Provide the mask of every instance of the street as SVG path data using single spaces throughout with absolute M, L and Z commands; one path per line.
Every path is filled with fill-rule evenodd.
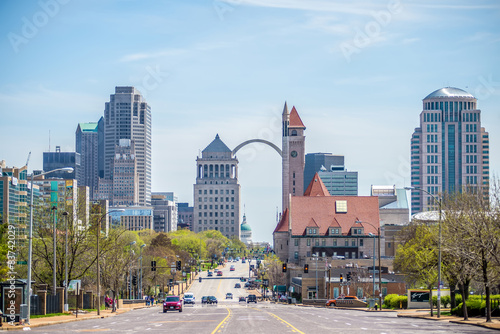
M 183 312 L 171 311 L 163 314 L 161 305 L 154 307 L 139 309 L 107 318 L 72 322 L 56 325 L 31 328 L 35 333 L 70 333 L 93 332 L 124 333 L 142 333 L 146 332 L 159 333 L 165 332 L 206 334 L 213 333 L 312 333 L 316 334 L 327 333 L 442 333 L 484 333 L 494 331 L 480 327 L 412 318 L 398 318 L 396 312 L 368 312 L 353 310 L 307 307 L 266 302 L 250 303 L 238 302 L 238 297 L 247 295 L 246 288 L 234 288 L 234 284 L 240 282 L 238 278 L 242 276 L 248 277 L 248 263 L 244 264 L 232 262 L 223 267 L 223 277 L 214 276 L 207 279 L 207 272 L 202 273 L 202 282 L 194 281 L 189 291 L 195 294 L 197 304 L 183 306 Z M 201 297 L 206 295 L 216 296 L 219 302 L 215 305 L 201 305 Z M 225 300 L 226 292 L 234 293 L 233 299 Z M 230 265 L 235 265 L 235 271 L 230 271 Z

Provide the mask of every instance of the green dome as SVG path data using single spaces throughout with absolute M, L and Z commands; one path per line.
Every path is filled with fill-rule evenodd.
M 241 231 L 251 231 L 251 228 L 248 223 L 245 223 L 241 225 Z

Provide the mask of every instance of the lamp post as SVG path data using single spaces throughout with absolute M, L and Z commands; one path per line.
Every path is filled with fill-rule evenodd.
M 132 266 L 130 266 L 129 273 L 129 285 L 128 298 L 131 299 L 132 293 Z M 136 243 L 136 241 L 133 241 L 129 243 L 129 245 L 130 247 Z M 130 251 L 133 256 L 134 254 L 134 252 L 131 248 Z
M 317 270 L 318 254 L 314 253 L 316 254 L 312 254 L 312 256 L 314 259 L 316 263 L 315 267 L 316 283 L 315 290 L 316 288 L 315 295 L 315 299 L 318 299 L 318 281 Z
M 379 271 L 378 269 L 379 275 L 379 309 L 381 312 L 382 308 L 382 290 L 381 269 L 381 231 L 380 226 L 377 227 L 370 223 L 366 222 L 358 222 L 363 224 L 367 224 L 371 226 L 377 230 L 378 238 L 378 247 Z M 373 257 L 374 255 L 373 264 L 373 295 L 375 295 L 375 236 L 372 232 L 368 234 L 373 237 L 374 242 L 374 246 Z
M 30 325 L 30 318 L 31 296 L 31 281 L 32 273 L 31 275 L 32 269 L 32 251 L 33 229 L 33 198 L 34 186 L 33 188 L 34 180 L 33 170 L 31 176 L 30 210 L 30 218 L 29 231 L 28 242 L 29 246 L 28 255 L 27 281 L 27 315 L 26 323 Z M 70 173 L 74 170 L 72 167 L 66 167 L 62 168 L 55 169 L 38 175 L 36 176 L 41 176 L 49 174 L 58 171 L 64 171 Z
M 142 269 L 142 248 L 143 248 L 147 245 L 145 244 L 144 244 L 140 246 L 140 258 L 139 256 L 140 262 L 140 275 L 139 280 L 140 278 L 139 291 L 139 299 L 142 299 L 142 276 L 143 278 Z
M 123 209 L 118 209 L 114 210 L 111 210 L 103 214 L 99 219 L 96 233 L 97 243 L 97 252 L 96 256 L 97 272 L 97 315 L 100 315 L 100 268 L 99 257 L 100 259 L 99 252 L 99 244 L 101 228 L 101 223 L 103 218 L 107 215 L 114 212 L 121 212 L 125 210 Z
M 441 228 L 442 218 L 442 199 L 438 198 L 431 193 L 422 188 L 411 186 L 413 187 L 405 187 L 405 190 L 417 190 L 422 191 L 426 193 L 431 196 L 434 200 L 438 202 L 439 208 L 438 234 L 438 286 L 437 307 L 437 318 L 440 318 L 441 312 L 441 255 L 441 244 L 442 232 Z
M 67 217 L 66 218 L 65 229 L 66 229 L 65 238 L 65 293 L 64 306 L 64 310 L 65 312 L 69 311 L 68 298 L 68 254 L 68 219 L 69 213 L 67 212 L 63 212 L 63 216 Z
M 56 284 L 57 286 L 56 277 L 56 259 L 57 261 L 56 254 L 56 236 L 57 238 L 56 231 L 56 222 L 57 208 L 58 207 L 54 206 L 50 209 L 53 211 L 53 287 L 52 291 L 54 296 L 56 295 Z

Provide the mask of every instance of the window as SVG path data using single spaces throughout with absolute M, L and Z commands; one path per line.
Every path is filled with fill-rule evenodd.
M 295 239 L 294 241 L 294 245 L 297 246 L 299 246 L 299 239 Z
M 307 239 L 307 246 L 311 246 L 311 239 Z
M 336 212 L 339 213 L 347 213 L 347 201 L 345 200 L 339 200 L 335 202 L 336 204 Z
M 322 239 L 321 242 L 321 246 L 326 246 L 326 239 Z
M 363 240 L 365 239 L 359 239 L 359 246 L 362 247 L 363 247 Z
M 349 239 L 345 239 L 345 246 L 349 246 Z M 347 255 L 347 257 L 348 257 L 348 256 Z
M 299 254 L 297 250 L 295 253 L 294 251 L 294 259 L 296 259 L 296 260 L 299 258 Z
M 315 246 L 319 246 L 319 239 L 316 238 L 315 241 Z

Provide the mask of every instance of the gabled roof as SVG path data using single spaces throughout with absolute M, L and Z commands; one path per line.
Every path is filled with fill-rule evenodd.
M 308 187 L 307 188 L 304 193 L 304 196 L 330 196 L 330 195 L 326 187 L 319 176 L 317 172 L 316 172 Z
M 220 139 L 218 133 L 215 138 L 202 152 L 232 152 L 232 150 L 228 148 L 224 142 Z
M 329 227 L 340 227 L 343 235 L 349 235 L 351 228 L 355 225 L 357 221 L 366 222 L 370 224 L 363 224 L 365 234 L 372 233 L 377 235 L 377 228 L 380 224 L 378 201 L 378 197 L 372 196 L 292 196 L 290 208 L 286 210 L 274 232 L 288 232 L 288 222 L 291 217 L 292 235 L 300 236 L 309 225 L 312 218 L 319 228 L 319 235 L 328 235 Z M 336 201 L 347 201 L 347 212 L 336 212 Z
M 291 127 L 306 128 L 301 119 L 295 107 L 294 105 L 290 113 L 290 118 L 289 125 L 290 129 Z
M 311 218 L 311 219 L 308 225 L 306 226 L 309 227 L 318 227 L 319 229 L 319 226 L 314 219 L 315 218 Z

